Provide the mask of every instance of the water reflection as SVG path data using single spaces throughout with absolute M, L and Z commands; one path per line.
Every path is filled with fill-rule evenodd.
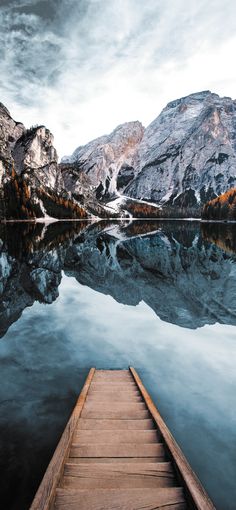
M 36 301 L 50 304 L 57 298 L 63 270 L 68 276 L 74 276 L 78 282 L 104 294 L 111 296 L 120 303 L 134 306 L 143 301 L 163 320 L 183 327 L 193 329 L 217 322 L 236 325 L 236 296 L 234 291 L 236 283 L 235 247 L 236 245 L 234 227 L 222 225 L 203 224 L 200 231 L 198 224 L 182 222 L 140 222 L 129 224 L 106 223 L 94 224 L 78 222 L 52 224 L 47 226 L 40 224 L 24 224 L 2 225 L 0 231 L 0 293 L 1 297 L 0 312 L 0 336 L 4 335 L 10 325 L 18 319 L 25 308 L 31 306 Z
M 236 388 L 235 362 L 236 356 L 235 329 L 235 277 L 236 257 L 227 239 L 234 239 L 234 230 L 224 225 L 220 226 L 183 222 L 140 222 L 130 223 L 62 223 L 49 225 L 19 224 L 0 225 L 0 308 L 1 330 L 0 354 L 1 372 L 0 399 L 0 459 L 1 481 L 0 500 L 4 510 L 23 510 L 27 509 L 69 415 L 90 366 L 120 368 L 132 364 L 137 368 L 175 436 L 219 509 L 234 510 L 236 494 L 235 490 L 235 453 L 232 447 L 235 443 L 236 417 L 234 412 Z M 227 242 L 227 250 L 223 248 L 222 241 Z

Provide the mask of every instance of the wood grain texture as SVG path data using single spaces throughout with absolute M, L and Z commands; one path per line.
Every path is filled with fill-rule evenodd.
M 167 447 L 171 457 L 178 471 L 181 480 L 188 496 L 189 503 L 197 510 L 216 510 L 208 495 L 196 475 L 188 463 L 183 453 L 173 437 L 160 414 L 134 368 L 132 366 L 130 370 L 139 389 L 154 420 L 162 435 L 164 441 Z
M 145 510 L 156 510 L 160 509 L 169 510 L 187 510 L 182 488 L 164 488 L 162 489 L 111 489 L 107 490 L 99 489 L 88 490 L 58 489 L 56 495 L 55 510 Z
M 77 429 L 90 430 L 149 430 L 155 428 L 153 420 L 149 418 L 143 419 L 112 419 L 87 419 L 82 417 L 78 420 Z
M 110 395 L 133 396 L 141 396 L 140 392 L 137 388 L 137 386 L 133 387 L 129 389 L 127 387 L 123 388 L 119 388 L 117 389 L 106 385 L 105 388 L 103 384 L 103 388 L 94 386 L 93 388 L 91 384 L 91 386 L 89 391 L 89 395 L 95 395 L 100 394 L 107 395 L 112 394 Z
M 149 462 L 156 463 L 160 463 L 165 461 L 168 459 L 163 459 L 159 457 L 141 457 L 143 458 L 137 457 L 118 457 L 114 458 L 110 457 L 101 457 L 103 458 L 95 457 L 97 458 L 90 457 L 88 458 L 84 457 L 69 457 L 68 460 L 69 463 L 78 464 L 84 464 L 82 463 L 88 464 L 93 463 L 91 464 L 97 463 L 102 464 L 107 463 L 111 464 L 116 463 L 116 464 L 125 463 L 151 463 Z
M 73 439 L 73 443 L 92 444 L 111 444 L 134 443 L 157 443 L 160 439 L 160 435 L 159 431 L 155 430 L 146 430 L 142 431 L 138 430 L 103 430 L 105 431 L 97 430 L 85 430 L 77 429 L 74 434 Z
M 78 443 L 79 444 L 73 443 L 70 450 L 70 457 L 125 457 L 158 457 L 164 460 L 165 456 L 165 452 L 163 444 L 159 443 L 155 444 L 150 443 L 148 444 L 141 444 L 129 443 L 116 445 L 100 444 L 92 444 L 90 445 Z
M 126 412 L 127 410 L 131 410 L 135 412 L 139 412 L 141 410 L 145 410 L 147 409 L 145 404 L 143 401 L 139 402 L 114 402 L 113 401 L 112 406 L 110 402 L 98 401 L 92 401 L 88 398 L 85 403 L 83 409 L 84 411 L 92 409 L 93 410 L 101 410 L 105 412 L 111 409 L 111 406 L 113 410 L 118 410 Z
M 147 410 L 142 410 L 138 411 L 130 409 L 123 410 L 118 408 L 119 409 L 114 409 L 111 407 L 107 409 L 100 408 L 94 409 L 91 408 L 83 409 L 81 415 L 83 418 L 98 419 L 115 419 L 126 420 L 130 419 L 137 420 L 148 418 L 151 416 Z
M 118 371 L 104 371 L 100 370 L 96 372 L 94 376 L 94 382 L 101 381 L 113 381 L 111 382 L 128 381 L 133 382 L 132 377 L 129 371 L 122 371 L 124 370 Z
M 64 465 L 69 452 L 69 448 L 77 422 L 81 413 L 95 370 L 93 367 L 89 373 L 84 385 L 71 416 L 68 422 L 60 440 L 53 456 L 42 481 L 37 492 L 30 508 L 30 510 L 52 510 L 56 489 L 63 471 Z
M 91 404 L 91 402 L 108 403 L 106 402 L 113 403 L 119 403 L 128 402 L 130 403 L 141 402 L 143 401 L 140 395 L 133 395 L 127 394 L 129 395 L 113 393 L 114 394 L 106 394 L 98 392 L 97 394 L 91 394 L 88 396 L 88 400 Z
M 191 469 L 148 394 L 135 370 L 131 368 L 130 371 L 97 371 L 91 369 L 83 389 L 34 500 L 30 510 L 145 510 L 188 510 L 214 510 L 213 506 L 197 478 Z M 176 477 L 176 470 L 180 474 Z M 183 483 L 184 490 L 180 487 Z
M 137 390 L 137 385 L 133 382 L 111 382 L 113 381 L 107 382 L 100 382 L 98 381 L 91 384 L 91 389 L 95 389 L 100 391 L 105 390 L 113 390 L 113 391 L 117 390 L 128 391 Z
M 79 489 L 92 488 L 98 488 L 102 489 L 107 488 L 147 488 L 170 487 L 177 485 L 173 470 L 170 462 L 162 463 L 129 463 L 111 464 L 107 463 L 101 464 L 97 463 L 89 464 L 71 464 L 67 463 L 65 466 L 64 475 L 60 486 L 64 488 L 75 488 Z

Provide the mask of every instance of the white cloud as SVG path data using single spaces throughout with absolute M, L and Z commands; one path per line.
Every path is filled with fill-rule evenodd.
M 178 0 L 116 0 L 90 0 L 78 2 L 74 0 L 50 0 L 47 5 L 54 9 L 54 16 L 47 17 L 42 7 L 42 0 L 27 2 L 21 1 L 21 5 L 28 5 L 27 10 L 12 10 L 13 5 L 0 9 L 3 22 L 8 23 L 8 35 L 0 35 L 1 46 L 7 50 L 0 63 L 1 85 L 1 99 L 11 111 L 13 115 L 27 124 L 45 123 L 55 135 L 55 143 L 61 156 L 73 151 L 75 147 L 111 130 L 120 122 L 139 119 L 146 125 L 156 116 L 168 101 L 195 91 L 209 89 L 220 94 L 235 97 L 236 83 L 234 60 L 236 41 L 234 34 L 234 24 L 236 6 L 233 0 L 226 0 L 223 5 L 219 0 L 212 1 Z

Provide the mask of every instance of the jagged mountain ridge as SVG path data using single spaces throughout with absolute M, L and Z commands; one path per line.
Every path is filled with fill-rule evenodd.
M 111 135 L 94 140 L 85 146 L 77 149 L 70 158 L 66 158 L 67 162 L 76 163 L 80 168 L 85 170 L 87 176 L 92 175 L 93 183 L 105 198 L 109 192 L 112 197 L 116 191 L 130 197 L 178 208 L 185 207 L 199 207 L 209 199 L 215 197 L 229 188 L 236 185 L 236 102 L 226 97 L 222 98 L 208 91 L 198 92 L 169 103 L 155 120 L 145 130 L 140 126 L 139 141 L 135 144 L 135 149 L 130 160 L 120 162 L 113 149 L 113 159 L 108 162 L 105 156 L 108 147 L 110 151 L 117 145 L 122 145 L 122 139 L 118 139 L 116 129 Z M 106 186 L 106 179 L 112 183 L 112 187 Z M 128 134 L 131 138 L 132 122 Z
M 40 217 L 50 217 L 58 219 L 91 217 L 95 215 L 103 217 L 108 214 L 104 206 L 100 205 L 92 192 L 89 179 L 83 178 L 83 193 L 80 197 L 73 193 L 66 186 L 63 169 L 58 163 L 58 158 L 52 133 L 44 126 L 36 126 L 26 129 L 22 123 L 15 122 L 4 105 L 0 104 L 0 219 L 32 219 Z
M 157 204 L 156 215 L 168 215 L 168 209 L 177 214 L 185 210 L 199 216 L 201 207 L 208 200 L 216 197 L 230 188 L 236 186 L 236 101 L 226 97 L 222 98 L 208 91 L 204 91 L 170 102 L 155 120 L 145 129 L 139 121 L 125 123 L 117 127 L 111 134 L 103 136 L 77 148 L 71 157 L 64 157 L 59 165 L 52 133 L 44 126 L 36 126 L 28 130 L 20 123 L 14 121 L 5 107 L 0 103 L 0 218 L 26 218 L 42 217 L 67 218 L 123 216 L 132 214 L 132 206 L 128 212 L 126 199 Z M 118 208 L 114 209 L 111 201 L 120 196 L 125 198 L 120 201 Z

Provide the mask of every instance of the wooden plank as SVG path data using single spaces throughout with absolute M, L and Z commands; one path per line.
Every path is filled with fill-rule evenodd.
M 95 375 L 94 376 L 94 382 L 99 381 L 115 381 L 113 382 L 120 381 L 129 381 L 133 382 L 132 379 L 132 377 L 129 371 L 120 371 L 116 372 L 112 371 L 96 371 Z
M 69 452 L 69 448 L 74 432 L 76 425 L 81 413 L 95 370 L 93 367 L 89 372 L 89 373 L 71 416 L 62 435 L 57 447 L 41 483 L 30 508 L 30 510 L 52 510 L 56 489 L 63 471 L 65 462 Z
M 143 458 L 137 457 L 119 457 L 114 458 L 110 457 L 101 457 L 103 458 L 95 457 L 97 458 L 91 457 L 69 457 L 67 462 L 74 464 L 88 464 L 93 463 L 91 464 L 97 463 L 101 464 L 106 463 L 112 464 L 114 463 L 118 464 L 123 463 L 121 464 L 128 463 L 151 463 L 149 462 L 156 463 L 160 463 L 165 461 L 167 459 L 163 459 L 159 457 L 141 457 Z
M 129 419 L 127 420 L 123 419 L 119 420 L 113 419 L 92 419 L 80 418 L 78 421 L 77 429 L 90 430 L 149 430 L 154 428 L 154 424 L 153 420 L 149 418 L 143 419 L 134 419 L 136 420 Z
M 153 489 L 112 489 L 108 490 L 98 489 L 88 490 L 58 489 L 56 495 L 55 510 L 141 510 L 156 510 L 160 509 L 171 510 L 186 510 L 186 504 L 182 488 L 174 488 Z
M 107 391 L 95 391 L 93 390 L 89 392 L 88 397 L 89 398 L 93 397 L 94 398 L 101 398 L 102 395 L 104 398 L 111 397 L 116 398 L 120 398 L 121 400 L 125 399 L 140 398 L 142 399 L 141 394 L 137 391 L 111 391 L 113 390 Z
M 70 457 L 134 457 L 159 457 L 163 459 L 165 458 L 165 452 L 163 444 L 159 443 L 155 444 L 151 443 L 147 444 L 143 444 L 129 443 L 117 445 L 97 444 L 90 444 L 92 445 L 77 443 L 72 443 L 70 451 Z
M 124 374 L 125 374 L 130 376 L 131 374 L 129 369 L 97 369 L 94 375 L 109 375 L 118 376 Z
M 170 463 L 166 462 L 160 463 L 149 463 L 143 464 L 137 463 L 111 464 L 107 463 L 101 464 L 97 463 L 91 464 L 66 464 L 62 481 L 60 486 L 64 488 L 75 488 L 79 489 L 94 488 L 104 489 L 105 488 L 147 488 L 170 487 L 177 486 L 174 473 Z
M 137 385 L 131 381 L 129 382 L 104 382 L 98 382 L 98 381 L 91 384 L 91 389 L 95 389 L 100 391 L 112 389 L 113 391 L 116 390 L 125 390 L 123 391 L 137 390 Z
M 134 368 L 132 366 L 130 370 L 139 389 L 154 420 L 162 435 L 171 457 L 176 467 L 189 499 L 189 503 L 197 510 L 216 510 L 208 495 L 196 475 L 193 471 L 180 448 L 173 437 L 160 414 Z
M 147 409 L 146 405 L 143 401 L 141 402 L 114 402 L 111 407 L 110 402 L 107 402 L 91 401 L 87 398 L 83 409 L 84 411 L 92 409 L 94 410 L 98 409 L 98 410 L 102 409 L 105 412 L 110 409 L 119 410 L 126 412 L 127 410 L 131 410 L 135 412 L 139 412 L 141 410 L 145 410 Z
M 140 395 L 140 391 L 138 389 L 137 385 L 132 384 L 128 383 L 128 385 L 124 384 L 121 385 L 117 384 L 103 384 L 99 383 L 95 384 L 95 382 L 93 385 L 92 383 L 88 394 L 100 392 L 102 391 L 104 394 L 109 393 L 114 393 L 118 392 L 124 394 L 135 394 L 133 393 Z
M 147 430 L 143 431 L 137 430 L 113 430 L 109 431 L 107 430 L 103 431 L 99 430 L 82 430 L 80 429 L 75 431 L 73 439 L 73 443 L 92 444 L 92 443 L 99 444 L 111 444 L 134 443 L 157 443 L 160 439 L 160 435 L 159 431 L 155 430 Z
M 88 395 L 87 400 L 87 402 L 112 402 L 110 403 L 117 402 L 129 402 L 133 403 L 138 402 L 143 402 L 142 396 L 138 395 L 121 395 L 113 393 L 114 394 L 109 394 L 100 393 L 100 392 L 95 395 L 93 394 Z
M 148 418 L 151 416 L 147 410 L 142 410 L 138 411 L 134 409 L 114 409 L 110 408 L 106 409 L 98 409 L 88 408 L 82 410 L 81 417 L 85 418 L 96 419 L 118 419 L 123 420 L 134 419 L 138 420 Z

